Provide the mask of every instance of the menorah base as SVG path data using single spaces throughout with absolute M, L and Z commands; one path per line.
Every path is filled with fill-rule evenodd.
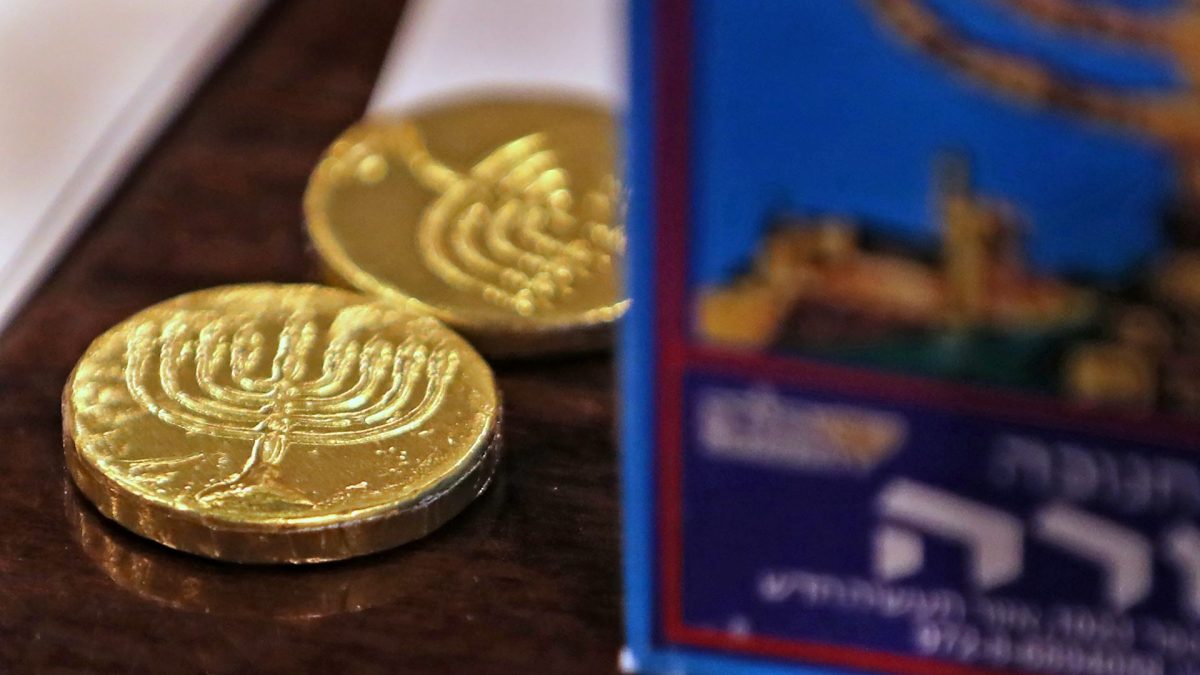
M 286 510 L 293 507 L 299 510 L 312 507 L 315 503 L 307 494 L 275 478 L 269 473 L 265 473 L 263 478 L 253 482 L 240 480 L 232 483 L 214 485 L 213 489 L 203 491 L 196 497 L 208 506 L 227 506 L 235 504 L 242 507 L 255 510 L 268 509 L 273 511 Z

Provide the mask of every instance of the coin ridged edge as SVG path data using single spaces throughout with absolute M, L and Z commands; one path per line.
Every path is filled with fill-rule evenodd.
M 67 468 L 77 488 L 103 515 L 139 535 L 173 549 L 220 560 L 242 563 L 316 563 L 346 559 L 390 549 L 426 536 L 466 509 L 491 483 L 503 452 L 502 436 L 498 425 L 472 461 L 458 473 L 445 477 L 437 486 L 406 502 L 377 507 L 370 517 L 313 527 L 267 527 L 257 524 L 228 522 L 144 500 L 116 487 L 108 477 L 91 470 L 76 449 L 71 435 L 64 432 L 64 448 Z M 497 424 L 503 415 L 498 407 Z
M 328 285 L 354 292 L 368 293 L 386 302 L 398 303 L 410 311 L 432 314 L 449 327 L 464 336 L 480 352 L 491 358 L 517 359 L 607 351 L 611 349 L 614 341 L 615 323 L 606 321 L 558 326 L 540 326 L 536 331 L 511 326 L 500 327 L 485 325 L 454 325 L 434 308 L 414 298 L 372 279 L 372 283 L 380 284 L 379 290 L 372 291 L 356 286 L 354 282 L 344 277 L 321 256 L 316 254 L 322 280 Z M 622 301 L 623 306 L 627 306 L 629 301 Z

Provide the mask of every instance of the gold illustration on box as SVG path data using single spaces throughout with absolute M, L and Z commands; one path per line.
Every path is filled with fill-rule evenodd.
M 1181 85 L 1163 90 L 1142 90 L 1105 86 L 1066 75 L 1036 58 L 993 46 L 955 27 L 928 0 L 871 0 L 867 6 L 874 8 L 881 24 L 949 69 L 991 90 L 1051 109 L 1064 111 L 1141 135 L 1167 147 L 1177 159 L 1183 198 L 1193 203 L 1200 201 L 1200 56 L 1200 6 L 1193 2 L 1182 2 L 1163 12 L 1140 12 L 1122 9 L 1115 3 L 1088 3 L 1071 0 L 1002 0 L 1003 8 L 1049 32 L 1103 40 L 1118 48 L 1158 55 L 1173 64 L 1183 74 Z
M 605 189 L 585 192 L 578 217 L 573 211 L 577 197 L 571 192 L 569 178 L 544 133 L 533 133 L 502 145 L 462 174 L 431 156 L 416 125 L 404 123 L 397 138 L 401 157 L 417 181 L 438 196 L 425 210 L 417 227 L 418 247 L 428 268 L 447 284 L 464 291 L 477 294 L 490 303 L 526 317 L 572 293 L 575 283 L 586 280 L 598 268 L 607 273 L 624 244 L 623 228 L 612 225 L 617 186 L 611 175 L 605 178 Z
M 216 317 L 182 311 L 164 324 L 144 323 L 134 331 L 129 341 L 125 379 L 135 401 L 161 420 L 190 432 L 252 442 L 251 450 L 241 469 L 193 494 L 200 501 L 245 496 L 259 492 L 294 503 L 311 503 L 304 494 L 288 487 L 278 476 L 278 467 L 291 444 L 335 446 L 383 440 L 416 429 L 437 409 L 457 368 L 457 355 L 410 338 L 397 346 L 376 335 L 363 342 L 348 332 L 333 333 L 321 359 L 320 372 L 311 372 L 320 331 L 312 313 L 294 313 L 287 317 L 273 349 L 253 316 Z M 165 469 L 201 459 L 203 455 L 192 455 L 148 463 Z M 350 308 L 333 321 L 333 325 L 353 321 L 348 314 L 360 314 L 365 310 Z

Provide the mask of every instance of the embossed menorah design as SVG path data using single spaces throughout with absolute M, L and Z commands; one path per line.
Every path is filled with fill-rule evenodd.
M 189 432 L 252 442 L 248 458 L 234 474 L 197 492 L 196 497 L 204 502 L 261 489 L 284 501 L 312 504 L 304 495 L 280 480 L 279 467 L 291 445 L 300 444 L 322 447 L 354 445 L 392 438 L 417 428 L 438 409 L 459 366 L 456 352 L 410 337 L 397 345 L 376 334 L 364 340 L 349 331 L 330 331 L 329 342 L 320 358 L 314 358 L 321 342 L 318 322 L 308 313 L 296 312 L 285 318 L 272 356 L 268 356 L 268 340 L 255 317 L 211 318 L 197 323 L 194 314 L 183 313 L 161 325 L 149 322 L 137 328 L 128 343 L 125 380 L 135 401 L 161 420 Z M 200 454 L 151 462 L 165 468 L 203 459 Z
M 545 134 L 535 133 L 500 146 L 463 174 L 432 157 L 418 129 L 410 123 L 400 130 L 399 150 L 410 171 L 421 184 L 439 195 L 422 215 L 418 228 L 418 246 L 430 271 L 456 289 L 478 294 L 487 302 L 526 317 L 571 294 L 575 283 L 602 268 L 611 268 L 613 257 L 624 248 L 624 228 L 612 223 L 617 203 L 618 183 L 612 176 L 605 176 L 599 189 L 588 190 L 578 205 L 570 187 L 569 175 L 562 167 Z

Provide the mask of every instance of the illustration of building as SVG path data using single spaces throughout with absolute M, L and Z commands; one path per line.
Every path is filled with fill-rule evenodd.
M 884 341 L 895 335 L 943 334 L 981 330 L 1035 331 L 1078 324 L 1095 306 L 1090 293 L 1059 281 L 1030 274 L 1023 264 L 1018 216 L 1008 204 L 973 194 L 966 157 L 947 155 L 939 161 L 936 198 L 942 242 L 940 260 L 931 264 L 916 257 L 868 250 L 860 246 L 857 224 L 845 218 L 822 216 L 786 221 L 768 235 L 751 272 L 723 287 L 703 289 L 700 299 L 698 332 L 708 341 L 761 349 L 782 340 L 795 344 L 858 344 Z M 781 335 L 788 324 L 797 324 L 797 335 Z

